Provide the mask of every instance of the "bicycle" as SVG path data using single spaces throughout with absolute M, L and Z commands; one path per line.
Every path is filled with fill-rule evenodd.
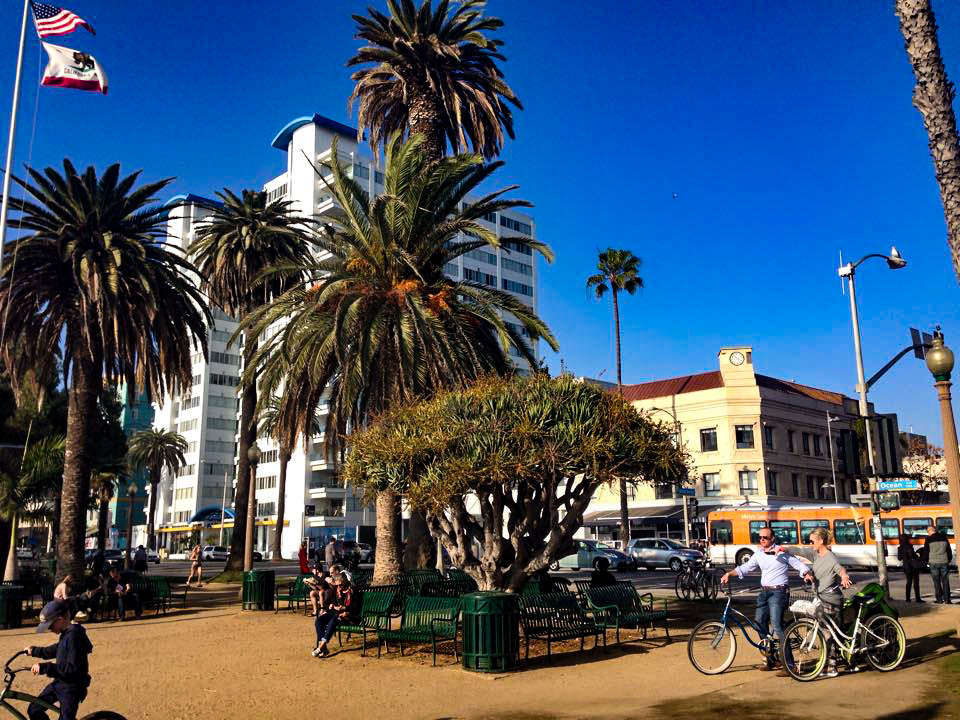
M 12 705 L 7 701 L 12 700 L 28 703 L 37 703 L 46 710 L 55 713 L 54 717 L 59 716 L 59 708 L 31 694 L 10 689 L 17 673 L 31 671 L 30 667 L 11 668 L 10 664 L 21 655 L 26 655 L 25 651 L 21 650 L 7 660 L 4 666 L 4 686 L 0 693 L 0 707 L 6 709 L 8 713 L 19 720 L 28 720 L 26 715 Z M 101 710 L 83 716 L 80 720 L 126 720 L 126 718 L 116 712 Z
M 737 648 L 735 629 L 731 624 L 735 624 L 748 643 L 762 652 L 767 663 L 772 666 L 779 654 L 777 638 L 761 628 L 754 621 L 732 606 L 732 596 L 755 592 L 755 590 L 746 590 L 735 593 L 727 584 L 724 589 L 727 595 L 727 602 L 720 620 L 706 620 L 695 626 L 688 640 L 688 658 L 696 670 L 707 675 L 721 674 L 731 666 L 736 656 Z M 747 627 L 757 633 L 758 640 L 754 641 L 748 632 Z
M 866 588 L 848 601 L 843 607 L 856 607 L 856 615 L 852 623 L 846 625 L 849 635 L 840 628 L 841 617 L 827 611 L 819 590 L 813 583 L 812 600 L 797 600 L 790 606 L 793 613 L 804 615 L 795 620 L 785 629 L 784 648 L 789 643 L 795 661 L 791 664 L 783 662 L 783 666 L 792 677 L 799 681 L 810 681 L 819 676 L 828 660 L 828 646 L 831 641 L 836 644 L 837 655 L 851 668 L 856 666 L 855 659 L 863 655 L 871 666 L 884 673 L 897 669 L 905 655 L 906 642 L 904 628 L 893 616 L 884 613 L 873 614 L 874 605 L 882 604 L 886 596 L 882 589 Z M 824 592 L 831 592 L 840 586 L 836 585 Z M 784 654 L 781 649 L 781 661 Z
M 713 600 L 717 598 L 719 583 L 710 565 L 710 560 L 695 561 L 685 560 L 681 572 L 676 576 L 675 585 L 675 593 L 680 600 L 689 600 L 692 595 L 697 599 Z

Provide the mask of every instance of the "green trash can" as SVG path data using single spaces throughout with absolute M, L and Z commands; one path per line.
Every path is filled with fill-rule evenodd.
M 19 628 L 22 623 L 22 608 L 23 586 L 19 585 L 3 583 L 0 587 L 0 627 L 7 629 Z
M 463 669 L 480 672 L 502 672 L 516 669 L 519 661 L 519 622 L 520 616 L 519 601 L 516 594 L 492 591 L 483 591 L 462 596 L 463 658 Z
M 275 572 L 271 570 L 253 570 L 244 573 L 242 589 L 242 608 L 254 610 L 272 610 L 274 605 L 275 587 Z

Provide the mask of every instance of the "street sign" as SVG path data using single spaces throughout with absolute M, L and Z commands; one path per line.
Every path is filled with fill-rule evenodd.
M 919 490 L 919 482 L 915 479 L 900 479 L 898 480 L 890 480 L 888 481 L 880 480 L 876 483 L 878 491 L 891 491 L 914 490 Z
M 911 327 L 910 329 L 911 341 L 915 357 L 922 360 L 925 358 L 926 348 L 932 343 L 932 336 L 928 333 L 924 332 L 922 333 L 916 329 Z
M 695 488 L 685 487 L 677 487 L 677 494 L 681 496 L 690 496 L 692 497 L 696 495 Z
M 869 504 L 872 500 L 872 495 L 868 493 L 864 494 L 852 494 L 850 497 L 852 504 Z

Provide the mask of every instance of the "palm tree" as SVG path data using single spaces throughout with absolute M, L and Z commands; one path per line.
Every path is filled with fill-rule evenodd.
M 129 439 L 128 456 L 133 467 L 146 469 L 150 475 L 150 497 L 147 524 L 148 544 L 150 549 L 156 550 L 155 535 L 155 518 L 159 484 L 165 467 L 172 473 L 185 464 L 185 455 L 188 445 L 183 436 L 173 431 L 167 431 L 159 427 L 138 431 Z
M 946 74 L 938 42 L 937 27 L 930 0 L 896 0 L 895 7 L 909 60 L 912 66 L 916 82 L 913 95 L 913 104 L 921 114 L 928 136 L 931 155 L 945 213 L 948 246 L 952 256 L 955 272 L 960 279 L 960 139 L 953 107 L 954 89 Z
M 259 350 L 255 363 L 263 363 L 261 382 L 264 392 L 285 387 L 278 410 L 280 421 L 301 436 L 308 434 L 314 409 L 324 397 L 328 407 L 324 439 L 326 455 L 343 448 L 345 434 L 394 404 L 425 396 L 440 388 L 462 385 L 485 373 L 505 374 L 512 369 L 506 353 L 511 345 L 534 366 L 536 361 L 523 333 L 534 340 L 542 338 L 555 348 L 555 338 L 533 310 L 505 292 L 472 282 L 455 282 L 444 276 L 444 264 L 487 244 L 499 245 L 497 235 L 478 221 L 485 215 L 529 203 L 500 197 L 512 187 L 467 204 L 463 199 L 503 163 L 484 164 L 479 155 L 462 155 L 429 162 L 422 150 L 423 138 L 416 134 L 404 143 L 397 132 L 387 146 L 384 195 L 371 198 L 333 162 L 331 190 L 340 209 L 317 240 L 325 254 L 306 267 L 308 286 L 296 286 L 243 321 L 244 331 L 259 334 L 276 322 L 288 320 L 287 325 Z M 391 581 L 399 571 L 399 499 L 392 491 L 377 495 L 376 582 Z M 553 258 L 548 246 L 523 236 L 502 239 Z M 511 314 L 524 330 L 503 321 L 503 312 Z M 461 241 L 459 233 L 472 236 Z
M 292 213 L 292 202 L 283 200 L 268 202 L 266 192 L 244 190 L 239 197 L 228 189 L 217 193 L 223 204 L 209 204 L 212 215 L 198 228 L 195 239 L 188 251 L 198 267 L 202 288 L 213 303 L 229 315 L 242 319 L 252 311 L 302 281 L 302 267 L 310 261 L 310 230 L 312 221 Z M 244 333 L 242 350 L 245 369 L 250 370 L 242 384 L 234 524 L 228 569 L 237 570 L 243 567 L 249 490 L 251 479 L 247 451 L 256 441 L 257 382 L 253 359 L 257 349 L 257 334 Z M 263 277 L 265 269 L 283 266 L 286 271 Z
M 24 451 L 19 462 L 15 462 L 16 469 L 0 471 L 0 513 L 11 522 L 11 536 L 4 576 L 4 581 L 17 580 L 16 540 L 20 520 L 49 520 L 50 512 L 49 500 L 63 471 L 65 445 L 63 436 L 56 435 L 43 438 L 28 446 Z
M 279 464 L 278 483 L 278 495 L 276 527 L 272 542 L 271 554 L 274 562 L 282 562 L 282 534 L 285 512 L 285 493 L 288 464 L 296 444 L 297 436 L 296 428 L 285 426 L 280 412 L 281 398 L 271 394 L 259 414 L 260 421 L 259 436 L 270 436 L 277 443 Z M 323 431 L 316 405 L 308 432 L 310 437 L 318 435 Z M 305 440 L 305 453 L 308 447 Z
M 190 278 L 195 269 L 164 240 L 167 211 L 153 196 L 169 184 L 170 179 L 136 186 L 139 172 L 121 178 L 119 164 L 111 165 L 99 178 L 93 166 L 79 174 L 69 160 L 63 160 L 63 174 L 50 167 L 42 173 L 29 168 L 29 180 L 16 179 L 30 198 L 16 202 L 21 227 L 30 233 L 5 247 L 8 257 L 0 277 L 0 316 L 5 317 L 7 342 L 26 341 L 37 358 L 52 354 L 62 343 L 64 381 L 68 391 L 68 421 L 60 514 L 57 576 L 82 574 L 86 513 L 91 465 L 90 446 L 98 399 L 104 384 L 124 382 L 140 389 L 152 400 L 179 387 L 191 386 L 191 353 L 199 348 L 206 354 L 205 322 L 209 319 L 204 300 Z
M 501 19 L 483 16 L 485 4 L 482 0 L 466 0 L 460 3 L 441 0 L 433 10 L 430 0 L 424 0 L 418 10 L 412 0 L 387 0 L 389 16 L 368 7 L 369 17 L 353 15 L 358 28 L 357 37 L 367 42 L 347 63 L 348 67 L 373 63 L 351 75 L 356 85 L 349 102 L 358 102 L 358 126 L 370 130 L 370 145 L 376 149 L 398 131 L 422 136 L 427 158 L 433 160 L 441 158 L 447 141 L 455 154 L 469 146 L 488 159 L 498 155 L 504 140 L 504 130 L 513 139 L 513 117 L 508 102 L 521 109 L 522 105 L 505 81 L 496 61 L 506 60 L 499 50 L 504 42 L 487 36 L 503 26 Z
M 622 395 L 622 378 L 620 321 L 618 301 L 618 293 L 623 290 L 632 295 L 643 286 L 643 280 L 638 274 L 641 260 L 628 250 L 609 248 L 599 253 L 597 267 L 598 272 L 587 278 L 587 288 L 595 290 L 596 296 L 599 300 L 609 291 L 611 295 L 615 326 L 617 391 Z M 630 538 L 628 505 L 627 498 L 627 482 L 625 478 L 620 478 L 620 536 L 624 550 Z
M 91 475 L 91 503 L 96 502 L 98 509 L 97 536 L 97 548 L 102 551 L 106 546 L 106 538 L 108 529 L 109 511 L 109 503 L 115 496 L 118 485 L 118 474 L 111 472 L 96 472 Z

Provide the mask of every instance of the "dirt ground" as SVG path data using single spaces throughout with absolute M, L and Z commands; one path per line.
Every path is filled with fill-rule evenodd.
M 432 668 L 429 646 L 401 659 L 395 649 L 378 661 L 375 650 L 361 658 L 358 644 L 351 643 L 323 660 L 309 657 L 314 639 L 311 619 L 291 612 L 239 612 L 234 588 L 193 593 L 188 609 L 156 617 L 150 612 L 141 621 L 93 623 L 87 628 L 95 649 L 91 659 L 92 687 L 80 714 L 106 708 L 120 712 L 130 719 L 229 718 L 297 718 L 330 712 L 340 718 L 368 718 L 384 712 L 393 720 L 408 718 L 535 719 L 562 718 L 711 717 L 735 713 L 737 720 L 762 717 L 801 718 L 838 716 L 849 718 L 960 718 L 960 654 L 954 655 L 960 644 L 954 633 L 960 621 L 960 607 L 914 606 L 903 620 L 910 642 L 905 665 L 893 673 L 863 672 L 808 684 L 754 669 L 760 655 L 741 642 L 734 667 L 720 677 L 707 677 L 696 672 L 687 660 L 685 634 L 697 617 L 717 615 L 717 608 L 691 606 L 675 627 L 673 643 L 666 644 L 661 630 L 647 639 L 583 653 L 560 650 L 549 665 L 541 656 L 513 674 L 491 675 L 465 672 L 455 663 L 449 645 Z M 54 635 L 39 636 L 28 627 L 0 632 L 0 661 L 27 644 L 53 643 Z M 27 674 L 18 675 L 14 688 L 36 693 L 44 682 Z

